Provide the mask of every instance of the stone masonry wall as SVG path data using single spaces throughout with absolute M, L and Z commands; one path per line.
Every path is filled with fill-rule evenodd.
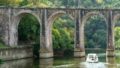
M 12 60 L 17 59 L 28 58 L 33 57 L 33 51 L 32 46 L 28 46 L 26 47 L 14 47 L 10 48 L 12 47 L 8 48 L 4 48 L 0 49 L 0 59 L 5 60 Z

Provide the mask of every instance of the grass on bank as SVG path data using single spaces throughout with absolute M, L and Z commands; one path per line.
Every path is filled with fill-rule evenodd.
M 6 44 L 0 43 L 0 48 L 5 48 L 9 46 L 4 45 Z

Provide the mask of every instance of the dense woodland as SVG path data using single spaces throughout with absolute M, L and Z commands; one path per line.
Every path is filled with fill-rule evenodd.
M 0 3 L 1 7 L 7 6 L 8 7 L 19 7 L 36 8 L 112 8 L 112 9 L 116 8 L 120 8 L 120 0 L 0 0 Z M 74 41 L 75 25 L 75 21 L 71 20 L 69 16 L 68 18 L 68 15 L 63 15 L 55 20 L 53 24 L 52 32 L 53 44 L 54 50 L 71 50 L 72 52 L 74 45 Z M 103 17 L 98 16 L 100 15 L 96 15 L 91 17 L 86 21 L 85 26 L 85 47 L 88 48 L 106 48 L 107 43 L 107 28 L 106 23 Z M 39 45 L 39 36 L 40 28 L 39 23 L 35 17 L 29 14 L 25 14 L 23 18 L 21 19 L 18 30 L 19 32 L 19 39 L 20 43 L 33 42 L 34 42 L 34 45 Z M 119 18 L 118 21 L 112 23 L 116 23 L 116 25 L 114 29 L 115 33 L 115 45 L 116 47 L 120 47 L 119 45 L 120 43 L 120 35 Z

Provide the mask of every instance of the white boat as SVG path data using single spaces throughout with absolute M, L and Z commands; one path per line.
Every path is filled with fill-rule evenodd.
M 97 54 L 93 53 L 89 53 L 91 54 L 88 54 L 86 58 L 86 62 L 92 63 L 96 63 L 99 62 Z

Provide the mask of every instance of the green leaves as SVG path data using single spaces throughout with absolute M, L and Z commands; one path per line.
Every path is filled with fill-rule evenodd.
M 30 14 L 25 14 L 25 16 L 23 16 L 19 24 L 18 28 L 19 36 L 19 40 L 22 41 L 29 41 L 27 40 L 31 41 L 35 41 L 39 38 L 40 28 L 39 23 L 35 17 Z
M 103 18 L 102 18 L 97 15 L 95 16 L 91 16 L 93 17 L 89 18 L 85 25 L 85 44 L 86 46 L 84 47 L 91 48 L 106 48 L 107 44 L 106 45 L 107 41 L 107 28 L 106 23 Z
M 61 49 L 62 50 L 69 49 L 73 48 L 74 42 L 73 44 L 74 40 L 74 25 L 73 21 L 66 16 L 63 16 L 59 18 L 54 21 L 53 26 L 52 33 L 53 41 L 53 45 L 54 49 Z
M 1 0 L 0 3 L 0 5 L 5 6 L 11 6 L 18 7 L 19 5 L 23 0 Z
M 114 28 L 115 38 L 115 47 L 120 47 L 120 27 L 116 27 Z
M 120 6 L 120 1 L 118 0 L 0 0 L 0 5 L 5 6 L 20 7 L 34 7 L 32 8 L 36 7 L 47 8 L 45 7 L 56 8 L 66 8 L 64 7 L 76 8 L 80 7 L 81 8 L 119 8 Z

